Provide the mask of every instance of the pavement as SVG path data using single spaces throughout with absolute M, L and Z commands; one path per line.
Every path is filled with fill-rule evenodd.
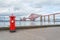
M 19 29 L 15 31 L 17 32 L 12 33 L 8 30 L 1 30 L 0 33 L 0 40 L 60 40 L 60 27 L 55 26 L 57 27 L 52 27 L 40 28 L 27 29 Z

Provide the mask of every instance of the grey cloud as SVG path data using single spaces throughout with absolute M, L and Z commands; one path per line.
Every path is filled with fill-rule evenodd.
M 21 9 L 18 7 L 14 7 L 14 11 L 19 10 Z
M 60 1 L 58 0 L 46 0 L 47 1 L 40 3 L 41 2 L 34 3 L 33 1 L 30 5 L 31 7 L 36 8 L 40 8 L 44 5 L 48 5 L 48 6 L 52 5 L 59 6 L 60 5 Z
M 7 5 L 6 1 L 2 0 L 4 1 L 0 1 L 0 8 L 4 8 L 2 7 L 7 8 L 7 7 L 10 8 L 13 6 L 14 6 L 14 11 L 16 11 L 23 10 L 23 11 L 19 13 L 19 12 L 16 13 L 18 13 L 21 15 L 22 14 L 23 16 L 24 12 L 26 14 L 34 12 L 37 11 L 35 12 L 41 12 L 39 11 L 40 10 L 36 11 L 37 9 L 34 8 L 42 8 L 44 6 L 42 5 L 47 6 L 53 6 L 53 5 L 57 6 L 55 5 L 59 6 L 60 5 L 60 1 L 56 0 L 45 0 L 47 1 L 41 0 L 22 0 L 24 1 L 20 0 L 22 1 L 18 0 L 16 2 L 12 2 L 8 4 Z M 23 5 L 25 4 L 23 3 L 28 4 L 27 6 Z M 31 6 L 31 10 L 30 8 Z M 37 1 L 38 1 L 38 2 L 37 3 Z M 41 2 L 42 1 L 44 2 Z M 24 8 L 24 6 L 25 6 L 25 7 Z M 7 15 L 8 15 L 8 14 L 7 13 Z M 16 15 L 17 15 L 18 14 L 16 14 Z
M 15 16 L 22 16 L 29 15 L 27 13 L 14 13 Z M 13 14 L 10 13 L 4 13 L 0 14 L 0 16 L 9 16 Z

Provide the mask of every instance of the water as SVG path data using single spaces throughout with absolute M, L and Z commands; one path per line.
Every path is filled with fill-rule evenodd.
M 54 23 L 53 21 L 48 22 L 46 21 L 47 22 L 42 21 L 44 22 L 36 21 L 16 21 L 16 26 L 32 26 L 43 25 L 53 25 Z M 0 21 L 0 27 L 9 27 L 9 23 L 10 25 L 9 21 Z M 60 24 L 60 22 L 57 21 L 56 23 L 55 21 L 55 24 Z

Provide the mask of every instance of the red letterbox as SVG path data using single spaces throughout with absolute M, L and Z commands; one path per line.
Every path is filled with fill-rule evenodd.
M 11 15 L 13 16 L 10 16 L 10 32 L 15 32 L 16 31 L 15 22 L 15 16 Z

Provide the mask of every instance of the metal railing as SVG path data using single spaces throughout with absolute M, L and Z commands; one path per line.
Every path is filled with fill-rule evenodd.
M 44 15 L 40 15 L 40 20 L 38 21 L 20 21 L 20 17 L 19 15 L 19 19 L 16 15 L 16 26 L 24 26 L 37 25 L 44 25 L 42 24 L 47 25 L 51 22 L 53 22 L 53 24 L 59 24 L 55 22 L 60 22 L 60 18 L 57 17 L 60 17 L 60 13 L 56 13 L 54 14 Z M 9 25 L 9 18 L 10 20 L 9 16 L 3 16 L 5 17 L 1 16 L 0 17 L 0 27 L 8 27 Z M 17 21 L 17 17 L 18 19 Z M 57 20 L 57 18 L 58 18 L 58 19 Z M 54 21 L 51 21 L 52 20 Z M 47 22 L 49 23 L 46 23 Z

